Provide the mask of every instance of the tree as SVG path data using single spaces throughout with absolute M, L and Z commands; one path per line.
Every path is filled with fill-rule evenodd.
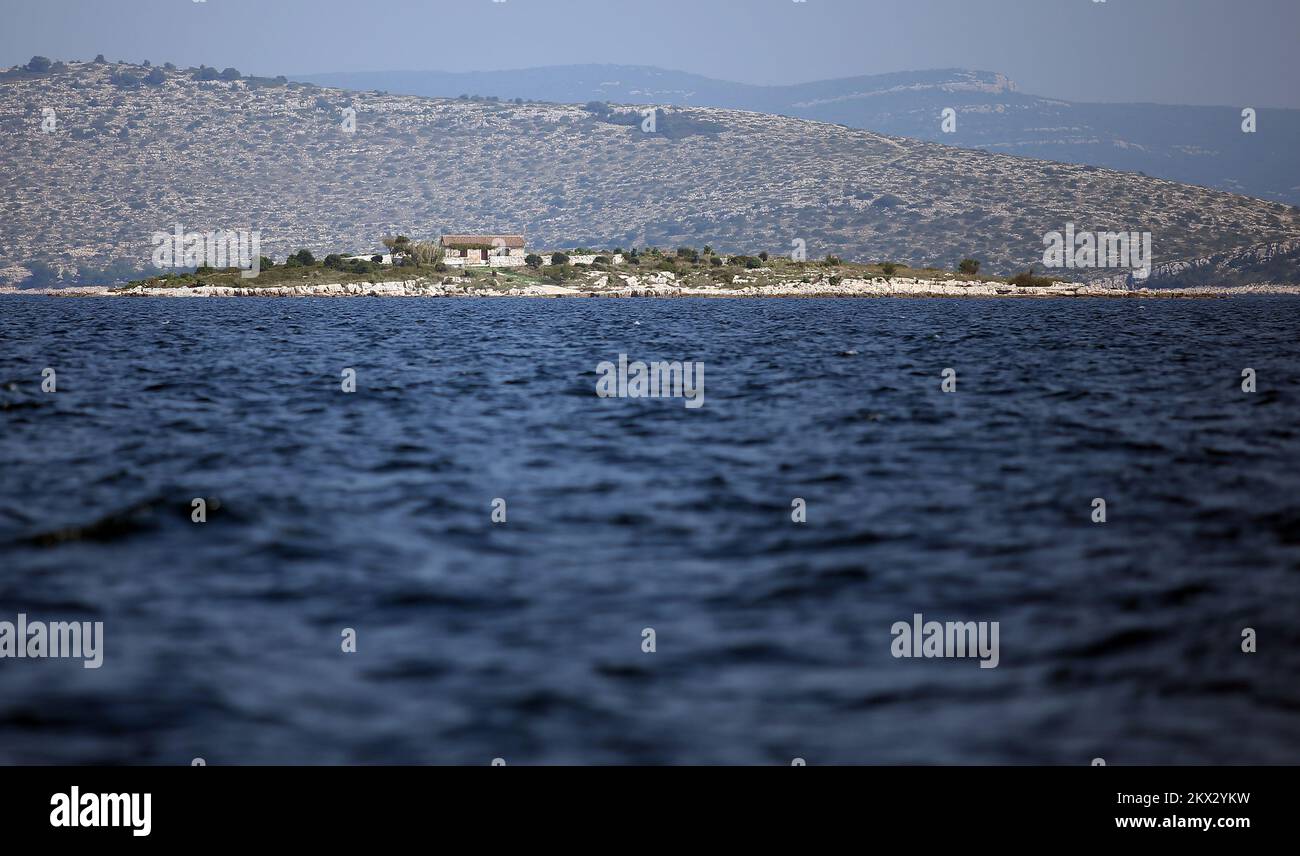
M 534 254 L 528 254 L 525 259 L 525 264 L 529 267 L 535 269 L 539 268 L 544 264 L 544 260 L 540 255 Z
M 957 267 L 960 273 L 971 275 L 977 275 L 981 265 L 980 261 L 970 258 L 963 258 Z
M 220 79 L 227 81 L 233 81 L 241 79 L 241 73 L 236 69 L 232 67 L 228 67 L 220 72 Z
M 274 261 L 270 257 L 264 256 L 260 256 L 259 261 L 259 269 L 269 269 L 274 267 Z
M 151 86 L 160 86 L 164 83 L 166 78 L 163 72 L 159 68 L 154 68 L 144 77 L 144 82 Z
M 219 75 L 216 69 L 201 65 L 198 70 L 194 73 L 194 79 L 200 81 L 209 81 L 218 79 Z
M 96 55 L 93 61 L 96 64 L 106 64 L 106 59 L 102 53 Z
M 410 251 L 410 241 L 409 237 L 402 235 L 398 235 L 395 237 L 386 237 L 382 239 L 382 244 L 394 254 L 404 254 Z
M 323 261 L 323 265 L 327 268 L 334 269 L 342 269 L 344 265 L 344 260 L 340 254 L 332 253 L 326 256 Z
M 384 258 L 382 254 L 376 254 L 371 256 L 371 262 L 378 264 L 382 264 Z
M 34 55 L 24 67 L 25 71 L 41 74 L 45 73 L 51 68 L 52 62 L 47 57 Z
M 310 266 L 315 263 L 315 259 L 312 253 L 308 250 L 304 248 L 298 251 L 293 256 L 301 266 Z
M 418 265 L 424 265 L 433 264 L 441 260 L 444 252 L 440 246 L 430 241 L 422 241 L 409 244 L 408 255 Z
M 890 277 L 894 275 L 898 268 L 898 264 L 891 262 L 883 262 L 880 266 L 885 276 Z
M 561 252 L 557 252 L 552 255 L 551 264 L 554 266 L 560 266 L 569 264 L 570 260 L 569 256 Z

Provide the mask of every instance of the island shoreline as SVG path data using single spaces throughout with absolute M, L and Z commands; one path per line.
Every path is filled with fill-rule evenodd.
M 659 281 L 634 286 L 577 288 L 554 285 L 538 285 L 486 288 L 465 282 L 452 283 L 417 280 L 371 283 L 344 283 L 262 286 L 213 286 L 150 288 L 139 285 L 131 287 L 87 286 L 58 289 L 0 289 L 0 294 L 39 295 L 62 297 L 255 298 L 352 297 L 439 298 L 679 298 L 724 299 L 747 298 L 898 298 L 1023 299 L 1084 298 L 1103 299 L 1218 299 L 1252 295 L 1300 295 L 1300 286 L 1264 284 L 1220 287 L 1206 286 L 1160 289 L 1120 289 L 1077 283 L 1061 283 L 1040 287 L 1021 287 L 977 281 L 940 284 L 933 280 L 903 278 L 884 280 L 847 279 L 838 283 L 784 283 L 726 288 L 694 287 Z

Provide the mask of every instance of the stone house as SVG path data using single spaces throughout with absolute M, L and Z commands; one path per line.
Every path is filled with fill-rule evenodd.
M 449 266 L 467 267 L 472 266 L 507 267 L 524 267 L 527 252 L 524 235 L 443 235 L 440 239 L 440 245 L 444 252 L 443 262 Z

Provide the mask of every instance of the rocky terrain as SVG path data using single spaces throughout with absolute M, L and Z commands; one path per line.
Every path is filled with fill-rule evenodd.
M 802 297 L 987 298 L 1128 298 L 1132 299 L 1217 298 L 1255 294 L 1283 294 L 1300 296 L 1300 286 L 1276 285 L 1139 289 L 1120 290 L 1106 286 L 1064 282 L 1024 287 L 983 280 L 942 280 L 923 277 L 817 278 L 806 281 L 762 277 L 739 277 L 727 284 L 693 282 L 662 273 L 618 277 L 592 272 L 562 284 L 507 279 L 496 283 L 460 277 L 268 286 L 204 285 L 187 288 L 151 287 L 142 283 L 113 289 L 104 286 L 42 290 L 52 296 L 206 298 L 399 297 L 411 298 L 500 297 L 567 298 L 722 298 Z
M 1300 110 L 1257 108 L 1256 133 L 1242 133 L 1241 105 L 1215 107 L 1136 103 L 1084 103 L 1024 93 L 1003 73 L 962 69 L 912 71 L 770 86 L 737 83 L 653 67 L 613 65 L 572 65 L 509 71 L 454 73 L 431 71 L 355 72 L 310 75 L 296 78 L 329 86 L 451 98 L 462 94 L 580 103 L 592 100 L 737 109 L 799 117 L 958 146 L 1135 172 L 1300 205 Z M 955 110 L 956 126 L 945 132 L 940 119 L 945 107 Z
M 1129 173 L 967 150 L 789 117 L 704 108 L 659 111 L 652 133 L 632 107 L 596 111 L 575 105 L 439 99 L 334 90 L 264 79 L 200 79 L 194 69 L 150 69 L 110 63 L 72 63 L 41 74 L 15 73 L 0 78 L 0 285 L 122 281 L 149 269 L 154 231 L 259 229 L 263 254 L 282 257 L 300 247 L 325 252 L 370 251 L 385 233 L 432 239 L 442 232 L 525 233 L 531 248 L 711 245 L 722 253 L 785 253 L 803 245 L 810 259 L 828 255 L 950 268 L 964 256 L 980 259 L 986 272 L 1010 274 L 1042 259 L 1044 234 L 1073 223 L 1080 229 L 1151 231 L 1156 264 L 1186 263 L 1300 238 L 1300 213 L 1288 206 Z M 1248 263 L 1229 272 L 1234 281 L 1296 281 L 1294 265 L 1270 256 L 1266 275 Z M 347 131 L 348 109 L 355 110 L 355 131 Z M 1071 271 L 1072 276 L 1104 275 L 1106 271 Z

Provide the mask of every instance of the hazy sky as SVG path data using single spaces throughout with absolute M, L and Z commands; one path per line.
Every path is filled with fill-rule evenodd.
M 755 0 L 231 0 L 0 0 L 0 65 L 24 62 L 35 53 L 58 59 L 106 58 L 238 67 L 242 72 L 272 75 L 347 70 L 429 69 L 467 71 L 592 62 L 660 66 L 750 83 L 786 83 L 849 75 L 932 68 L 963 67 L 1005 72 L 1031 93 L 1080 100 L 1300 107 L 1300 0 Z

